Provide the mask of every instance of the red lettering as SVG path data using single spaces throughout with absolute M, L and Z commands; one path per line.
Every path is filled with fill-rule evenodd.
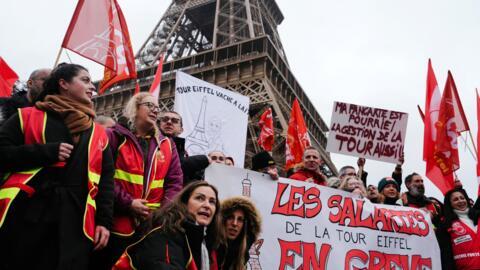
M 288 268 L 301 269 L 325 270 L 327 265 L 329 255 L 332 248 L 330 244 L 322 244 L 319 252 L 317 257 L 316 250 L 316 244 L 312 243 L 297 241 L 287 241 L 278 239 L 280 246 L 281 255 L 279 269 L 286 269 L 287 265 Z M 295 254 L 302 257 L 302 264 L 296 268 L 294 264 L 295 260 Z
M 368 263 L 368 256 L 364 251 L 356 249 L 353 249 L 348 251 L 345 258 L 345 262 L 344 269 L 347 270 L 360 270 L 365 269 L 365 268 Z M 353 262 L 358 260 L 364 265 L 359 268 L 353 265 L 350 264 Z
M 341 217 L 342 213 L 342 208 L 341 204 L 342 200 L 342 196 L 340 195 L 332 195 L 328 200 L 328 206 L 330 209 L 335 208 L 338 210 L 336 214 L 332 213 L 330 210 L 329 217 L 330 222 L 334 223 L 338 223 Z
M 294 254 L 288 254 L 291 252 L 301 255 L 301 241 L 295 241 L 291 242 L 278 239 L 280 246 L 281 255 L 280 260 L 280 264 L 279 269 L 286 269 L 287 266 L 293 268 L 294 266 Z
M 283 183 L 278 183 L 276 196 L 273 207 L 271 213 L 274 214 L 278 214 L 286 216 L 296 216 L 304 218 L 306 217 L 310 218 L 314 217 L 320 213 L 322 206 L 320 196 L 320 190 L 315 187 L 311 187 L 305 191 L 305 186 L 296 186 Z M 290 185 L 290 193 L 288 197 L 288 201 L 283 204 L 281 202 L 287 189 Z M 309 208 L 310 205 L 314 207 Z
M 312 204 L 316 204 L 316 206 L 312 208 L 307 208 L 305 213 L 307 218 L 312 218 L 318 215 L 322 209 L 322 205 L 320 197 L 320 192 L 319 188 L 311 187 L 306 192 L 303 197 L 304 204 L 308 205 Z

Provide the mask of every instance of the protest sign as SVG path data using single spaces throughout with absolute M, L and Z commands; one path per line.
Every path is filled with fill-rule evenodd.
M 400 112 L 339 102 L 334 103 L 326 151 L 338 153 L 393 163 L 398 163 L 404 148 L 408 115 L 407 113 Z
M 243 167 L 244 161 L 248 119 L 249 101 L 249 97 L 222 88 L 206 82 L 179 71 L 176 76 L 176 85 L 174 110 L 182 116 L 183 120 L 183 133 L 179 136 L 185 139 L 185 148 L 189 155 L 207 154 L 212 151 L 221 151 L 227 156 L 233 157 L 236 165 Z
M 379 269 L 411 270 L 424 269 L 441 269 L 439 248 L 429 214 L 419 209 L 404 207 L 373 204 L 367 200 L 355 198 L 350 193 L 301 181 L 285 179 L 274 181 L 267 175 L 243 169 L 214 164 L 207 168 L 205 174 L 206 180 L 217 187 L 221 199 L 241 195 L 250 197 L 260 211 L 263 220 L 262 233 L 250 250 L 250 258 L 247 269 L 261 270 L 280 269 L 316 269 L 320 270 L 331 269 Z

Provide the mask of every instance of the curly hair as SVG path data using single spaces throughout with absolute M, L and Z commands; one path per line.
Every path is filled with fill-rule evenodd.
M 148 97 L 153 97 L 150 93 L 146 92 L 141 92 L 132 96 L 127 103 L 123 111 L 123 116 L 127 119 L 128 123 L 128 128 L 133 131 L 136 129 L 135 123 L 137 115 L 138 108 L 143 101 Z M 158 137 L 159 131 L 157 125 L 153 125 L 154 127 L 154 133 L 155 137 Z

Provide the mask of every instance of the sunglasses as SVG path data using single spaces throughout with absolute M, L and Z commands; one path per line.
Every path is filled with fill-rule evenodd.
M 212 156 L 210 157 L 212 161 L 216 161 L 218 159 L 220 161 L 224 161 L 225 159 L 225 157 L 221 156 Z
M 151 111 L 160 111 L 160 107 L 157 105 L 151 102 L 145 102 L 143 103 L 139 103 L 139 105 L 144 105 Z
M 174 124 L 176 124 L 180 123 L 180 119 L 179 118 L 164 116 L 162 117 L 160 117 L 161 122 L 162 122 L 166 123 L 170 121 Z

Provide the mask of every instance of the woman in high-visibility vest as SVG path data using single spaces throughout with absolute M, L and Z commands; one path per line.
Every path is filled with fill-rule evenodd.
M 183 176 L 177 151 L 175 145 L 171 139 L 165 137 L 158 131 L 156 123 L 159 111 L 158 100 L 145 91 L 133 96 L 126 104 L 123 115 L 115 126 L 106 131 L 110 140 L 112 153 L 114 157 L 115 169 L 114 179 L 115 183 L 115 205 L 114 218 L 111 238 L 108 247 L 100 254 L 96 269 L 110 269 L 128 245 L 132 244 L 142 236 L 136 231 L 152 211 L 171 201 L 176 194 L 181 190 L 183 183 Z
M 186 186 L 177 196 L 172 203 L 161 209 L 156 211 L 149 220 L 151 231 L 139 241 L 128 247 L 112 269 L 119 270 L 144 269 L 177 269 L 200 270 L 217 270 L 218 266 L 216 254 L 216 249 L 222 239 L 222 235 L 219 231 L 219 217 L 220 207 L 217 189 L 206 181 L 196 181 Z
M 445 213 L 443 221 L 436 232 L 441 250 L 442 265 L 442 269 L 463 270 L 476 270 L 480 269 L 480 232 L 478 226 L 480 218 L 480 202 L 478 199 L 474 206 L 470 205 L 468 196 L 466 192 L 463 188 L 455 188 L 445 194 L 444 201 L 444 211 Z
M 95 89 L 88 72 L 84 67 L 74 64 L 59 64 L 44 83 L 44 91 L 35 106 L 19 109 L 18 113 L 7 120 L 0 130 L 0 171 L 7 175 L 0 183 L 0 269 L 88 269 L 91 251 L 104 248 L 108 242 L 113 210 L 113 162 L 105 130 L 93 121 L 95 114 L 91 99 Z

